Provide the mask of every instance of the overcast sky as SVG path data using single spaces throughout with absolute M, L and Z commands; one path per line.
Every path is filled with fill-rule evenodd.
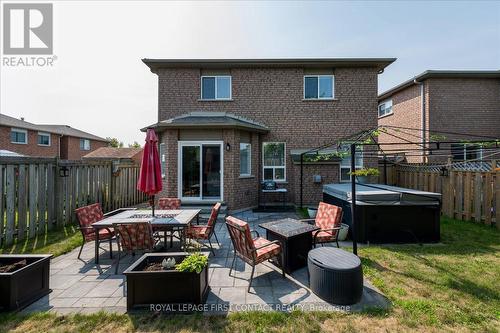
M 16 117 L 24 117 L 29 122 L 65 124 L 105 137 L 116 137 L 127 144 L 136 141 L 143 143 L 144 135 L 137 129 L 157 121 L 157 77 L 141 62 L 140 58 L 249 58 L 314 57 L 395 57 L 399 59 L 379 76 L 379 93 L 427 69 L 500 69 L 500 1 L 481 2 L 430 2 L 325 2 L 166 2 L 152 1 L 102 2 L 94 1 L 84 2 L 54 1 L 54 53 L 58 58 L 52 68 L 1 68 L 1 112 Z

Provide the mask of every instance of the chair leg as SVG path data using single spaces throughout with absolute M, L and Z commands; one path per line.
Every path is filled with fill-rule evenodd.
M 230 269 L 229 275 L 231 276 L 232 269 L 233 269 L 236 257 L 236 254 L 234 254 L 232 262 Z
M 118 256 L 116 261 L 115 274 L 116 276 L 118 273 L 118 269 L 121 257 L 121 251 L 119 243 L 118 244 Z
M 114 258 L 113 257 L 112 242 L 112 237 L 110 237 L 109 240 L 109 245 L 110 259 Z
M 282 277 L 285 278 L 285 269 L 284 264 L 285 266 L 284 257 L 284 253 L 282 250 L 280 257 L 280 263 L 282 270 Z
M 253 277 L 255 269 L 255 264 L 254 266 L 253 264 L 252 269 L 251 275 L 248 288 L 248 292 L 250 292 L 251 285 L 253 280 Z
M 338 238 L 337 240 L 336 238 L 336 243 L 338 249 L 339 247 Z
M 214 250 L 210 239 L 208 239 L 209 244 L 211 252 L 213 255 L 214 257 L 215 255 L 215 251 Z
M 85 245 L 85 241 L 84 241 L 81 246 L 79 251 L 78 258 L 79 260 L 84 246 Z
M 213 235 L 214 235 L 217 242 L 218 246 L 220 246 L 220 243 L 219 242 L 216 234 L 214 230 Z

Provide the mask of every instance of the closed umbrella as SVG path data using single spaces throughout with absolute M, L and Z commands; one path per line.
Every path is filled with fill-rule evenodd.
M 149 128 L 146 135 L 144 150 L 142 158 L 140 172 L 137 187 L 138 190 L 150 196 L 151 197 L 149 202 L 152 208 L 152 214 L 154 217 L 154 212 L 155 194 L 162 190 L 162 183 L 160 159 L 157 147 L 158 139 L 154 130 Z

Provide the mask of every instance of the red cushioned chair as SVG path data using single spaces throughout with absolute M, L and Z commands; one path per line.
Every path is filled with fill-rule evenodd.
M 118 250 L 118 258 L 116 262 L 115 273 L 117 275 L 122 250 L 134 256 L 137 251 L 149 252 L 153 250 L 155 243 L 153 236 L 152 225 L 148 222 L 139 222 L 135 223 L 127 222 L 122 223 L 112 223 L 117 236 Z
M 78 256 L 79 260 L 85 243 L 95 240 L 95 233 L 94 229 L 92 226 L 92 224 L 101 220 L 105 217 L 102 211 L 100 203 L 93 204 L 76 209 L 75 211 L 79 225 L 79 228 L 82 234 L 83 240 Z M 99 230 L 99 240 L 97 240 L 100 244 L 102 240 L 103 241 L 109 241 L 110 251 L 110 258 L 112 258 L 112 240 L 114 236 L 114 232 L 107 228 Z
M 339 247 L 338 238 L 338 233 L 341 228 L 341 224 L 343 212 L 341 207 L 340 207 L 322 202 L 320 202 L 318 208 L 317 214 L 315 219 L 307 219 L 302 221 L 306 222 L 310 222 L 314 221 L 315 225 L 320 228 L 320 229 L 312 233 L 313 239 L 313 246 L 316 247 L 316 244 L 321 244 L 325 243 L 336 242 L 337 247 Z
M 177 198 L 160 198 L 158 201 L 158 205 L 159 209 L 164 210 L 175 210 L 180 209 L 181 205 L 181 200 Z
M 230 276 L 237 256 L 245 262 L 252 266 L 252 270 L 248 290 L 249 292 L 252 283 L 255 267 L 258 264 L 275 257 L 279 262 L 282 268 L 282 276 L 285 277 L 285 272 L 283 267 L 284 259 L 281 245 L 279 241 L 270 241 L 264 238 L 260 237 L 258 232 L 254 230 L 251 231 L 247 223 L 234 217 L 230 216 L 226 218 L 226 223 L 234 248 L 234 255 L 229 274 Z M 252 238 L 251 233 L 256 232 L 257 237 Z
M 200 243 L 207 247 L 209 247 L 213 255 L 216 255 L 212 246 L 211 239 L 212 235 L 215 236 L 218 245 L 220 245 L 217 237 L 215 233 L 215 227 L 218 217 L 219 212 L 221 207 L 221 203 L 217 203 L 212 207 L 211 214 L 206 225 L 201 225 L 189 226 L 187 233 L 187 237 L 199 241 L 204 240 L 208 240 L 209 246 L 202 242 Z

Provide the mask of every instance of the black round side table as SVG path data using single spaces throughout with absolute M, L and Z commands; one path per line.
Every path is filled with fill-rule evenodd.
M 309 251 L 308 256 L 308 268 L 310 289 L 321 298 L 329 303 L 341 305 L 349 305 L 357 303 L 361 300 L 363 289 L 363 276 L 361 262 L 359 258 L 353 254 L 337 248 L 329 247 L 321 247 Z

